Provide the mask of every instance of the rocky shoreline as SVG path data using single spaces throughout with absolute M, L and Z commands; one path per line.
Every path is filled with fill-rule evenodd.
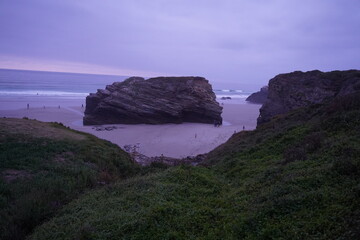
M 265 86 L 261 88 L 260 91 L 256 92 L 252 94 L 248 97 L 247 96 L 246 101 L 251 103 L 258 104 L 264 104 L 266 102 L 268 95 L 268 86 Z
M 189 165 L 196 166 L 206 158 L 206 154 L 200 154 L 196 156 L 188 156 L 184 158 L 175 158 L 162 155 L 161 156 L 149 157 L 145 155 L 140 153 L 137 151 L 138 147 L 137 145 L 126 145 L 122 148 L 132 157 L 133 161 L 143 166 L 149 166 L 149 165 L 158 163 L 170 166 L 185 165 Z
M 257 121 L 258 125 L 270 121 L 271 118 L 279 114 L 283 114 L 297 108 L 304 107 L 323 102 L 327 99 L 343 96 L 360 90 L 360 71 L 358 70 L 323 72 L 315 70 L 306 72 L 297 71 L 290 73 L 277 75 L 269 81 L 268 97 L 260 110 L 260 115 Z

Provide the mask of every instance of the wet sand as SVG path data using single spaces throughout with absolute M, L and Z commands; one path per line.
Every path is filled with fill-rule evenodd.
M 60 122 L 69 127 L 78 130 L 90 133 L 100 138 L 108 140 L 118 145 L 123 148 L 126 145 L 137 145 L 139 152 L 148 156 L 159 156 L 162 154 L 166 156 L 180 158 L 178 157 L 194 156 L 199 154 L 206 153 L 223 143 L 236 131 L 242 131 L 243 127 L 247 130 L 251 130 L 256 128 L 256 120 L 259 114 L 259 109 L 261 105 L 225 101 L 223 107 L 223 126 L 219 127 L 215 127 L 211 124 L 190 123 L 176 124 L 149 125 L 145 124 L 131 125 L 118 124 L 104 125 L 99 132 L 92 126 L 82 126 L 82 120 L 84 108 L 80 106 L 84 104 L 84 100 L 77 100 L 69 101 L 62 101 L 60 107 L 55 101 L 31 102 L 28 110 L 26 107 L 26 101 L 16 102 L 7 108 L 4 102 L 1 102 L 0 111 L 0 117 L 28 118 L 48 122 Z M 116 128 L 109 131 L 104 129 L 107 126 L 112 126 Z M 19 109 L 7 109 L 16 107 L 22 107 Z

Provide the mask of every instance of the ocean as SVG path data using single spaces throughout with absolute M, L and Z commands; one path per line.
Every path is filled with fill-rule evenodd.
M 36 96 L 36 95 L 52 97 L 79 98 L 85 97 L 91 92 L 96 92 L 97 89 L 106 87 L 104 86 L 110 84 L 116 81 L 122 81 L 128 77 L 124 76 L 101 75 L 89 74 L 67 73 L 37 71 L 17 70 L 0 69 L 0 95 L 7 96 Z
M 69 103 L 76 102 L 76 104 L 84 104 L 86 96 L 90 93 L 95 93 L 99 89 L 103 89 L 105 86 L 117 81 L 122 81 L 129 77 L 127 76 L 101 75 L 91 74 L 67 73 L 38 71 L 18 70 L 0 69 L 0 109 L 10 109 L 26 105 L 27 101 L 38 107 L 42 107 L 43 105 L 56 106 L 60 103 Z M 214 92 L 220 101 L 222 97 L 229 97 L 234 101 L 243 101 L 251 94 L 238 89 L 214 89 Z

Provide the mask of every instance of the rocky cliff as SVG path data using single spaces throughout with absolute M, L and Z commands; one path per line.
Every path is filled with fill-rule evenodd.
M 265 86 L 261 88 L 260 91 L 256 92 L 252 94 L 247 98 L 246 97 L 246 101 L 251 102 L 249 103 L 261 104 L 265 103 L 267 99 L 268 93 L 268 86 Z
M 211 86 L 205 78 L 199 77 L 159 77 L 146 80 L 140 77 L 132 77 L 122 82 L 116 82 L 103 89 L 98 90 L 97 93 L 91 93 L 86 99 L 86 106 L 85 115 L 83 121 L 85 125 L 113 124 L 117 123 L 128 124 L 139 124 L 141 123 L 152 124 L 192 122 L 207 123 L 214 123 L 214 121 L 222 121 L 221 115 L 222 111 L 222 107 L 215 101 L 216 97 L 212 90 Z
M 295 108 L 303 107 L 322 102 L 325 100 L 333 97 L 346 95 L 360 90 L 360 71 L 356 70 L 342 71 L 323 72 L 317 70 L 313 71 L 305 72 L 298 71 L 290 73 L 278 75 L 269 81 L 268 98 L 260 110 L 260 115 L 258 119 L 258 124 L 261 124 L 270 120 L 273 116 L 285 113 Z

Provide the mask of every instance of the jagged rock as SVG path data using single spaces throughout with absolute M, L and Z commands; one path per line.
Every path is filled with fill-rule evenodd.
M 254 93 L 249 96 L 246 100 L 247 101 L 251 103 L 257 104 L 261 104 L 265 103 L 268 95 L 268 86 L 265 86 L 261 88 L 260 91 Z
M 122 82 L 116 82 L 111 85 L 106 86 L 106 89 L 99 89 L 96 94 L 92 93 L 86 98 L 86 104 L 85 115 L 83 121 L 85 125 L 114 124 L 118 123 L 125 124 L 138 124 L 142 123 L 151 124 L 193 122 L 206 123 L 211 123 L 222 120 L 221 116 L 222 108 L 216 101 L 216 97 L 211 86 L 205 78 L 199 77 L 163 77 L 153 78 L 146 80 L 140 77 L 132 77 Z
M 221 100 L 231 100 L 233 98 L 229 97 L 221 97 Z
M 285 113 L 296 108 L 303 107 L 322 102 L 328 99 L 338 96 L 343 96 L 360 90 L 360 71 L 356 70 L 324 72 L 313 70 L 315 71 L 304 72 L 298 71 L 290 73 L 278 75 L 269 81 L 268 97 L 266 101 L 260 109 L 260 115 L 257 121 L 260 124 L 267 122 L 276 115 Z
M 98 126 L 91 128 L 94 129 L 97 131 L 111 131 L 115 129 L 119 129 L 123 127 L 113 126 L 105 126 L 107 127 L 101 126 Z
M 206 154 L 200 154 L 196 156 L 188 156 L 184 158 L 178 159 L 180 158 L 175 158 L 162 155 L 160 156 L 149 157 L 145 155 L 138 152 L 139 146 L 138 144 L 134 145 L 128 144 L 130 145 L 124 145 L 123 148 L 126 152 L 128 152 L 134 161 L 143 166 L 148 166 L 152 164 L 153 163 L 159 163 L 170 166 L 175 166 L 184 164 L 187 165 L 191 165 L 195 166 L 202 162 L 206 157 Z

